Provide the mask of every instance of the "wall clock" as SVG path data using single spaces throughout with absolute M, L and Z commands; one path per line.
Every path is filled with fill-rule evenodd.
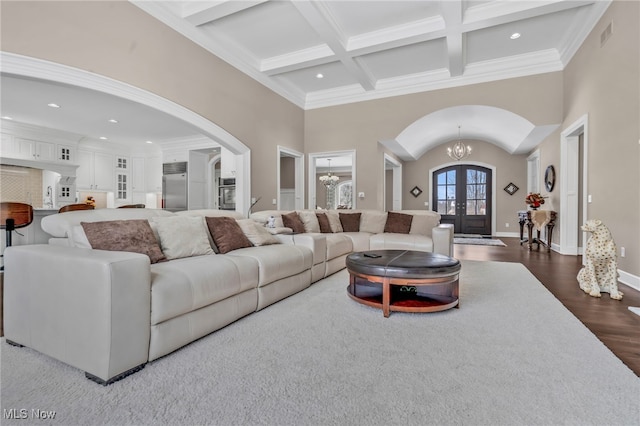
M 545 183 L 545 187 L 548 192 L 552 191 L 555 185 L 555 178 L 556 180 L 555 171 L 553 165 L 549 165 L 546 170 L 545 173 L 544 179 Z

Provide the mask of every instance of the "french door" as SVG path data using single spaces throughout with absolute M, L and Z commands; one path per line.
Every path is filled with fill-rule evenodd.
M 433 177 L 433 209 L 441 215 L 441 223 L 454 224 L 454 232 L 460 234 L 470 234 L 491 235 L 492 173 L 490 169 L 474 165 L 457 165 L 448 167 L 435 171 Z

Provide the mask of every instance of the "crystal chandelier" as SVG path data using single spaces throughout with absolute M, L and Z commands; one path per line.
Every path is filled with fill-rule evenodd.
M 331 174 L 331 159 L 328 159 L 329 165 L 329 170 L 327 174 L 319 177 L 320 182 L 327 188 L 334 188 L 337 184 L 339 180 L 339 177 Z
M 463 159 L 471 154 L 472 148 L 468 145 L 464 145 L 461 140 L 460 131 L 460 124 L 458 127 L 458 141 L 451 147 L 447 147 L 447 154 L 453 159 L 458 161 Z

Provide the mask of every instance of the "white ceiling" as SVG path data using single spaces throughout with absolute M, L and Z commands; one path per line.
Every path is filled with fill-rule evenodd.
M 573 1 L 472 1 L 462 0 L 384 1 L 262 1 L 256 0 L 174 1 L 131 1 L 136 5 L 297 105 L 306 109 L 559 70 L 564 67 L 609 5 L 609 0 Z M 143 105 L 97 91 L 2 73 L 0 115 L 12 117 L 14 121 L 70 132 L 92 140 L 104 135 L 115 143 L 136 144 L 149 140 L 162 144 L 201 136 L 198 130 L 176 118 Z M 542 140 L 552 129 L 548 126 L 536 126 L 506 111 L 493 114 L 486 107 L 463 105 L 433 113 L 411 124 L 392 141 L 380 141 L 404 160 L 414 160 L 433 147 L 458 138 L 458 124 L 464 139 L 486 140 L 512 153 L 525 153 Z M 483 120 L 469 122 L 469 107 Z M 52 101 L 63 107 L 55 110 L 45 106 Z M 514 41 L 509 38 L 516 31 L 522 36 Z M 110 118 L 118 120 L 118 124 L 108 123 Z M 325 78 L 315 78 L 321 72 Z
M 262 1 L 258 0 L 164 1 L 131 0 L 134 4 L 299 106 L 307 109 L 533 74 L 562 70 L 609 5 L 610 0 L 571 1 L 523 0 L 440 0 L 384 1 L 368 0 Z M 522 35 L 513 41 L 510 36 L 516 32 Z
M 131 146 L 143 146 L 148 141 L 159 144 L 163 142 L 199 135 L 198 130 L 176 118 L 147 106 L 101 92 L 64 84 L 12 75 L 0 74 L 0 113 L 4 127 L 10 125 L 4 117 L 10 117 L 12 122 L 21 123 L 67 132 L 78 136 L 78 140 L 98 140 L 102 137 L 106 137 L 105 143 L 114 143 Z M 48 107 L 49 102 L 57 104 L 60 108 Z M 109 122 L 113 118 L 117 123 Z

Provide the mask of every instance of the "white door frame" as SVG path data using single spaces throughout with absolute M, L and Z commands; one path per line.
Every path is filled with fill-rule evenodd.
M 588 115 L 585 114 L 561 133 L 560 197 L 560 210 L 559 214 L 560 234 L 560 242 L 559 253 L 567 255 L 578 255 L 579 202 L 582 201 L 584 221 L 587 221 L 588 167 Z M 579 169 L 580 135 L 583 135 L 583 153 L 582 176 L 583 184 L 582 189 L 583 199 L 579 201 Z
M 318 158 L 325 158 L 338 157 L 351 156 L 351 175 L 353 196 L 352 201 L 353 199 L 352 209 L 356 208 L 357 193 L 356 178 L 356 150 L 344 150 L 342 151 L 332 151 L 312 153 L 308 154 L 309 158 L 308 189 L 308 195 L 309 193 L 307 208 L 310 209 L 315 209 L 316 205 L 316 164 L 315 160 Z
M 276 181 L 277 191 L 276 204 L 278 211 L 281 207 L 281 183 L 280 178 L 281 172 L 280 165 L 282 157 L 290 157 L 294 158 L 295 180 L 294 186 L 295 198 L 295 209 L 300 210 L 304 209 L 304 154 L 292 149 L 278 145 L 277 148 L 277 160 Z
M 433 206 L 433 176 L 436 171 L 448 167 L 458 165 L 469 165 L 480 166 L 491 170 L 492 176 L 492 194 L 491 211 L 491 229 L 492 235 L 501 236 L 501 235 L 497 233 L 497 191 L 497 170 L 496 166 L 486 163 L 474 161 L 458 161 L 454 162 L 451 162 L 438 165 L 429 170 L 429 202 L 431 207 L 430 210 L 436 209 L 437 212 L 437 206 Z
M 386 169 L 387 163 L 391 163 L 393 177 L 392 188 L 392 204 L 391 209 L 388 209 L 388 206 L 384 205 L 385 209 L 390 210 L 397 211 L 402 210 L 402 163 L 386 153 L 384 153 L 383 160 L 383 204 L 386 204 Z
M 217 196 L 218 188 L 218 183 L 215 178 L 215 164 L 221 160 L 221 154 L 215 154 L 209 161 L 207 167 L 207 208 L 212 208 L 218 209 L 219 207 Z

